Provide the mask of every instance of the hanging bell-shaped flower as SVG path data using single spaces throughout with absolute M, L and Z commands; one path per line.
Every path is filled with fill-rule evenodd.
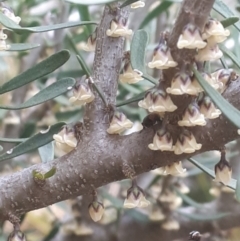
M 217 118 L 221 115 L 221 111 L 215 107 L 215 106 L 211 99 L 207 96 L 206 95 L 200 103 L 200 111 L 204 116 L 205 118 L 209 119 L 213 119 Z
M 183 162 L 179 161 L 166 166 L 165 167 L 164 175 L 180 176 L 182 176 L 184 173 L 185 175 L 186 169 L 182 167 L 182 163 Z
M 102 203 L 98 201 L 93 201 L 89 206 L 88 208 L 89 212 L 90 215 L 93 221 L 96 222 L 100 221 L 104 213 L 104 207 Z
M 111 23 L 110 29 L 107 30 L 106 35 L 110 37 L 128 37 L 132 36 L 133 33 L 132 30 L 127 28 L 126 24 L 126 20 L 121 18 L 117 21 L 118 20 L 112 20 Z
M 133 84 L 137 83 L 142 80 L 143 80 L 143 76 L 142 78 L 143 73 L 138 70 L 133 70 L 130 63 L 129 62 L 124 65 L 124 67 L 123 74 L 121 74 L 119 75 L 119 79 L 121 83 Z

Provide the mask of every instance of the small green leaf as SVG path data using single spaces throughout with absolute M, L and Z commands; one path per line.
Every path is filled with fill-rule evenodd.
M 151 83 L 156 84 L 156 80 L 150 76 L 146 73 L 145 62 L 145 50 L 147 45 L 148 39 L 148 35 L 146 31 L 144 30 L 139 30 L 137 31 L 136 31 L 133 37 L 131 44 L 131 53 L 130 55 L 132 68 L 140 71 L 143 73 L 143 77 L 151 82 Z
M 34 150 L 40 147 L 45 145 L 50 142 L 53 141 L 53 135 L 59 132 L 61 129 L 65 124 L 64 122 L 60 122 L 50 127 L 49 130 L 45 131 L 42 131 L 36 134 L 25 141 L 18 145 L 12 149 L 1 155 L 0 156 L 0 161 L 2 161 L 19 156 L 27 152 L 33 151 Z
M 119 7 L 122 8 L 131 4 L 139 0 L 127 0 Z
M 135 102 L 142 100 L 144 97 L 146 92 L 143 92 L 127 100 L 123 101 L 119 103 L 117 103 L 116 107 L 124 106 L 125 105 Z
M 141 28 L 145 27 L 148 23 L 154 19 L 162 13 L 166 11 L 173 3 L 174 2 L 166 1 L 162 1 L 158 6 L 148 13 L 146 17 L 143 20 L 139 28 L 141 29 Z
M 54 166 L 51 170 L 44 174 L 44 179 L 47 179 L 53 176 L 56 172 L 56 168 Z
M 39 172 L 38 172 L 35 170 L 32 171 L 32 172 L 34 179 L 43 180 L 44 180 L 44 176 Z
M 40 44 L 36 44 L 24 43 L 20 43 L 16 44 L 9 44 L 10 46 L 10 48 L 6 50 L 9 51 L 25 51 L 36 48 L 40 46 Z
M 192 220 L 201 221 L 208 221 L 220 219 L 227 216 L 232 215 L 230 212 L 221 213 L 213 214 L 208 213 L 206 214 L 192 214 L 179 211 L 177 211 L 179 214 L 184 216 Z
M 236 64 L 240 69 L 240 62 L 237 57 L 233 54 L 233 52 L 227 49 L 223 44 L 219 44 L 220 49 Z
M 78 4 L 85 5 L 92 5 L 103 4 L 107 4 L 118 1 L 116 0 L 66 0 L 66 2 Z
M 236 198 L 239 203 L 240 201 L 240 175 L 239 175 L 237 180 L 235 194 L 236 194 Z
M 232 25 L 233 25 L 239 21 L 239 18 L 235 16 L 234 17 L 230 17 L 225 19 L 221 21 L 221 25 L 222 24 L 224 28 L 226 28 Z
M 54 142 L 51 142 L 47 143 L 47 144 L 43 146 L 38 148 L 38 151 L 40 156 L 43 163 L 51 161 L 54 159 Z
M 0 106 L 0 109 L 6 109 L 11 110 L 24 109 L 37 105 L 38 105 L 47 101 L 53 99 L 62 94 L 66 92 L 75 85 L 75 80 L 71 78 L 64 78 L 55 82 L 39 92 L 35 95 L 23 103 L 19 105 L 13 106 Z
M 89 76 L 87 77 L 91 76 L 90 71 L 82 56 L 80 54 L 76 56 L 79 63 L 86 76 Z
M 4 13 L 0 12 L 0 23 L 6 27 L 6 28 L 11 29 L 15 32 L 20 34 L 28 32 L 38 33 L 41 32 L 45 32 L 49 31 L 62 29 L 67 28 L 76 27 L 76 26 L 92 24 L 97 24 L 96 22 L 90 21 L 82 21 L 62 23 L 53 25 L 42 26 L 30 27 L 22 27 L 3 14 Z
M 36 65 L 10 80 L 1 86 L 0 87 L 0 94 L 2 94 L 18 88 L 31 82 L 48 74 L 52 72 L 64 64 L 70 57 L 70 52 L 67 50 L 63 50 L 59 52 L 55 54 L 54 54 Z
M 199 83 L 206 93 L 212 100 L 215 104 L 222 112 L 223 115 L 233 123 L 236 127 L 240 128 L 240 111 L 237 109 L 226 100 L 225 100 L 223 96 L 219 93 L 211 86 L 208 83 L 197 70 L 193 67 L 192 68 L 192 69 Z
M 204 172 L 210 176 L 214 179 L 215 179 L 215 172 L 201 164 L 192 158 L 187 159 L 193 164 L 203 171 Z M 235 179 L 231 179 L 230 183 L 227 186 L 232 189 L 235 190 L 236 188 L 236 181 Z
M 235 17 L 234 14 L 222 0 L 216 0 L 214 4 L 213 9 L 223 16 L 224 17 L 226 18 Z M 240 24 L 239 22 L 235 22 L 237 23 L 234 23 L 234 25 L 238 30 L 239 32 L 240 30 Z

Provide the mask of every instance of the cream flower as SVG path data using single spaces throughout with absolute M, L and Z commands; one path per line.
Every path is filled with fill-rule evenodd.
M 180 161 L 178 162 L 176 162 L 170 165 L 165 166 L 165 170 L 164 175 L 182 176 L 186 171 L 186 169 L 182 167 L 182 162 Z
M 224 183 L 222 184 L 226 185 L 231 181 L 232 173 L 232 169 L 228 162 L 225 158 L 225 157 L 226 156 L 222 157 L 218 164 L 215 165 L 215 173 L 216 177 L 215 177 L 214 181 Z
M 143 193 L 142 189 L 137 186 L 132 186 L 127 192 L 127 197 L 124 202 L 124 208 L 133 208 L 138 207 L 143 208 L 147 207 L 150 203 L 145 197 Z
M 161 226 L 163 229 L 171 231 L 169 230 L 179 230 L 180 226 L 179 222 L 177 220 L 171 219 L 170 218 L 165 221 L 164 222 Z
M 196 60 L 199 61 L 203 62 L 206 61 L 214 61 L 220 59 L 223 55 L 222 51 L 219 48 L 217 44 L 212 41 L 208 41 L 207 46 L 204 48 L 199 50 L 197 55 L 195 57 Z
M 163 69 L 167 69 L 171 67 L 175 67 L 178 65 L 177 62 L 174 61 L 171 55 L 170 49 L 167 46 L 164 42 L 160 42 L 160 43 L 156 49 L 155 48 L 154 53 L 152 61 L 148 63 L 148 67 L 151 68 Z
M 186 194 L 190 192 L 190 190 L 187 185 L 182 182 L 183 181 L 179 181 L 175 183 L 174 184 L 175 188 L 176 187 L 178 191 L 184 194 Z
M 208 96 L 205 96 L 203 100 L 201 101 L 200 106 L 200 111 L 204 116 L 205 118 L 212 119 L 218 118 L 221 114 L 221 111 L 220 110 L 216 108 L 214 104 Z
M 131 128 L 133 125 L 133 123 L 128 119 L 127 118 L 122 112 L 115 112 L 115 113 L 111 121 L 109 128 L 107 130 L 108 133 L 111 134 L 119 134 L 124 131 Z
M 142 1 L 137 1 L 131 4 L 131 8 L 134 9 L 141 8 L 145 6 L 145 3 Z
M 94 222 L 98 222 L 102 217 L 104 213 L 104 207 L 102 203 L 97 201 L 93 201 L 89 206 L 88 208 L 89 212 L 89 213 L 91 217 Z
M 165 216 L 161 209 L 158 205 L 153 205 L 148 216 L 149 218 L 149 220 L 154 221 L 161 221 L 165 219 Z
M 58 134 L 55 134 L 54 133 L 53 138 L 56 142 L 56 146 L 61 150 L 67 153 L 73 150 L 77 145 L 77 140 L 75 136 L 74 131 L 71 129 L 66 128 L 68 127 L 64 127 Z
M 166 189 L 159 197 L 159 201 L 167 203 L 171 203 L 176 197 L 176 194 L 168 189 Z
M 149 149 L 154 150 L 169 151 L 173 151 L 173 140 L 170 134 L 165 128 L 160 128 L 162 129 L 158 130 L 153 139 L 153 143 L 152 143 L 148 145 Z
M 181 133 L 174 147 L 174 153 L 177 155 L 179 155 L 183 153 L 192 153 L 196 151 L 196 150 L 200 150 L 202 146 L 202 144 L 197 143 L 195 138 L 193 134 L 187 130 L 184 130 L 182 134 Z
M 79 43 L 78 48 L 87 52 L 94 52 L 95 50 L 96 44 L 96 40 L 93 40 L 90 36 L 87 41 L 87 43 L 85 42 L 80 42 L 80 45 Z
M 133 33 L 131 29 L 128 29 L 125 25 L 125 23 L 121 24 L 123 23 L 117 23 L 116 21 L 112 20 L 111 23 L 111 28 L 107 30 L 106 34 L 108 35 L 106 36 L 115 37 L 127 37 L 132 36 Z M 122 20 L 121 22 L 123 22 Z
M 209 19 L 205 26 L 204 31 L 202 35 L 203 37 L 203 39 L 207 39 L 211 37 L 211 41 L 215 42 L 216 43 L 220 43 L 226 40 L 227 36 L 231 35 L 230 34 L 230 32 L 228 29 L 224 29 L 224 28 L 220 21 L 213 19 Z
M 221 88 L 223 84 L 221 82 L 217 81 L 217 79 L 213 76 L 204 72 L 201 73 L 201 74 L 204 80 L 210 84 L 213 88 L 217 90 Z M 197 78 L 196 80 L 195 76 L 193 82 L 199 86 L 199 88 L 201 88 L 202 89 L 198 83 Z
M 206 122 L 203 114 L 201 114 L 198 105 L 195 103 L 191 103 L 185 111 L 183 116 L 182 120 L 178 121 L 178 125 L 181 126 L 198 126 L 196 125 L 202 126 L 206 125 Z
M 203 91 L 200 87 L 199 85 L 193 83 L 190 76 L 187 73 L 183 72 L 178 72 L 180 73 L 176 73 L 171 82 L 171 87 L 170 87 L 166 89 L 167 93 L 169 93 L 173 95 L 181 95 L 185 94 L 194 95 L 198 95 L 198 93 Z
M 87 84 L 83 83 L 80 83 L 76 85 L 73 90 L 73 96 L 68 100 L 72 103 L 76 103 L 74 104 L 81 106 L 91 102 L 95 99 L 95 97 L 93 93 Z
M 130 84 L 134 84 L 144 79 L 143 78 L 142 75 L 144 74 L 138 70 L 133 70 L 130 63 L 128 63 L 124 66 L 124 70 L 123 74 L 120 74 L 119 77 L 120 82 Z
M 169 209 L 173 211 L 174 210 L 175 210 L 181 206 L 183 201 L 181 197 L 176 196 L 172 201 L 173 202 L 169 203 Z
M 198 27 L 190 23 L 183 28 L 182 34 L 179 37 L 177 44 L 177 47 L 180 49 L 184 48 L 191 49 L 200 49 L 204 48 L 207 44 L 207 43 L 203 41 L 200 30 Z

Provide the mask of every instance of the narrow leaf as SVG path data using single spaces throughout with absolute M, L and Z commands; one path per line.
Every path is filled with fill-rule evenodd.
M 10 80 L 0 87 L 0 94 L 2 94 L 18 88 L 31 82 L 48 74 L 52 72 L 64 64 L 70 57 L 70 52 L 67 50 L 63 50 L 59 52 L 55 54 L 54 54 L 36 65 Z
M 215 179 L 215 172 L 201 164 L 192 158 L 187 159 L 193 164 L 203 171 L 204 172 L 210 176 L 214 179 Z M 236 188 L 236 181 L 235 179 L 231 179 L 230 183 L 227 186 L 232 189 L 235 190 Z
M 192 214 L 179 211 L 176 211 L 180 214 L 190 219 L 198 221 L 208 221 L 220 219 L 227 216 L 231 215 L 231 213 L 229 212 L 213 214 Z
M 239 175 L 237 180 L 235 194 L 236 194 L 236 198 L 239 203 L 240 201 L 240 175 Z
M 112 2 L 116 2 L 118 0 L 66 0 L 66 2 L 78 4 L 85 5 L 92 5 L 103 4 L 107 4 Z
M 47 143 L 47 144 L 43 146 L 38 148 L 38 151 L 40 156 L 43 163 L 51 161 L 54 159 L 54 143 L 52 142 L 51 142 Z
M 20 143 L 25 141 L 29 138 L 15 138 L 17 139 L 13 138 L 0 138 L 0 142 L 11 143 Z
M 141 29 L 141 28 L 145 27 L 148 23 L 154 19 L 162 13 L 166 11 L 172 4 L 172 2 L 168 1 L 163 1 L 163 3 L 162 1 L 160 5 L 155 8 L 150 12 L 147 15 L 142 22 L 139 28 Z
M 226 18 L 235 17 L 234 14 L 225 3 L 221 0 L 216 0 L 214 4 L 213 9 L 221 15 Z M 234 22 L 234 26 L 238 29 L 239 32 L 240 30 L 240 22 L 236 22 L 235 24 Z
M 193 67 L 192 68 L 192 69 L 199 83 L 206 93 L 212 100 L 218 108 L 222 111 L 223 115 L 233 123 L 236 127 L 240 128 L 240 111 L 237 109 L 226 100 L 225 100 L 223 96 L 219 93 L 211 86 L 208 83 L 197 70 Z
M 117 103 L 116 107 L 124 106 L 125 105 L 135 102 L 139 101 L 143 99 L 145 95 L 145 92 L 143 92 L 127 100 L 123 101 L 119 103 Z
M 52 25 L 43 26 L 29 27 L 22 27 L 3 14 L 4 13 L 0 12 L 0 23 L 6 27 L 6 28 L 14 30 L 14 32 L 21 34 L 21 33 L 30 32 L 36 33 L 62 29 L 67 28 L 76 27 L 76 26 L 92 24 L 97 24 L 96 22 L 90 21 L 83 21 L 71 22 L 63 23 Z
M 44 179 L 46 179 L 51 177 L 56 173 L 56 169 L 54 166 L 51 170 L 44 174 Z
M 225 19 L 221 21 L 221 25 L 222 24 L 224 28 L 226 28 L 232 25 L 233 25 L 239 21 L 239 18 L 235 16 L 234 17 L 230 17 Z
M 240 62 L 238 58 L 234 55 L 232 51 L 228 50 L 223 44 L 219 44 L 220 49 L 236 64 L 240 69 Z
M 72 78 L 65 78 L 60 80 L 59 80 L 56 82 L 45 88 L 32 97 L 28 100 L 21 104 L 17 106 L 0 106 L 0 109 L 5 109 L 12 110 L 23 109 L 28 108 L 33 106 L 38 105 L 47 101 L 53 99 L 62 94 L 66 92 L 75 85 L 75 80 Z
M 9 51 L 25 51 L 36 48 L 40 46 L 40 44 L 36 44 L 24 43 L 20 43 L 16 44 L 10 44 L 10 48 L 6 50 Z
M 1 155 L 0 156 L 0 161 L 3 161 L 23 154 L 27 152 L 32 151 L 40 147 L 45 145 L 50 142 L 53 141 L 53 135 L 59 132 L 60 132 L 61 128 L 66 124 L 64 122 L 60 122 L 50 127 L 49 130 L 40 132 L 31 137 L 24 142 L 23 142 L 12 149 Z
M 132 68 L 140 71 L 143 73 L 143 77 L 148 80 L 154 84 L 156 84 L 156 80 L 150 76 L 146 73 L 145 62 L 145 50 L 147 45 L 148 39 L 148 35 L 146 31 L 144 30 L 139 30 L 137 31 L 136 31 L 133 37 L 131 44 L 131 53 L 130 55 Z

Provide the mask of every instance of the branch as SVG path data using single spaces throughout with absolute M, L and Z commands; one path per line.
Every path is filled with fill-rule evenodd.
M 124 179 L 128 177 L 129 173 L 137 175 L 155 168 L 167 165 L 175 161 L 182 160 L 194 154 L 187 154 L 177 156 L 172 153 L 157 151 L 152 151 L 148 148 L 148 144 L 152 142 L 154 132 L 154 128 L 149 128 L 129 136 L 122 136 L 108 135 L 106 131 L 108 124 L 104 119 L 104 115 L 102 109 L 105 105 L 97 95 L 94 103 L 87 106 L 85 116 L 84 128 L 81 133 L 82 139 L 75 150 L 68 154 L 51 162 L 35 165 L 9 176 L 4 177 L 0 179 L 0 221 L 8 218 L 12 215 L 18 216 L 28 211 L 44 207 L 60 201 L 91 193 L 93 189 L 115 181 Z M 108 38 L 105 34 L 110 25 L 111 20 L 118 14 L 128 17 L 127 9 L 115 12 L 106 7 L 104 13 L 98 32 L 96 52 L 94 63 L 93 79 L 101 88 L 109 103 L 114 104 L 117 88 L 117 83 L 123 49 L 123 39 Z M 216 120 L 209 121 L 206 127 L 193 127 L 192 131 L 198 142 L 203 144 L 203 148 L 195 154 L 216 149 L 228 142 L 237 138 L 237 129 L 222 116 Z M 239 92 L 240 82 L 236 81 L 231 84 L 225 93 L 225 98 L 236 107 L 240 109 Z M 34 181 L 32 173 L 33 170 L 47 171 L 54 167 L 56 168 L 56 174 L 47 180 L 45 184 L 41 187 Z M 195 8 L 199 11 L 198 5 L 206 1 L 190 0 L 185 0 L 183 6 L 187 7 L 185 3 L 194 3 Z M 179 131 L 177 126 L 171 126 L 171 133 L 174 133 L 173 139 L 176 139 Z M 180 11 L 177 22 L 182 22 L 181 18 L 185 18 L 185 13 Z

